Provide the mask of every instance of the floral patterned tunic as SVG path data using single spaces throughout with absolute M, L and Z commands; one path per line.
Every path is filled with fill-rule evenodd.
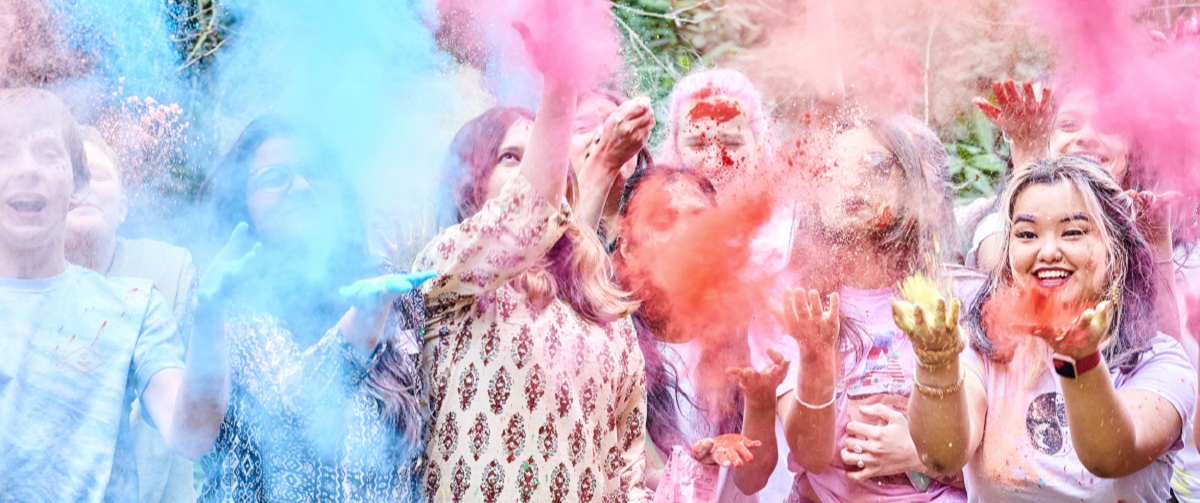
M 401 371 L 411 378 L 414 394 L 420 396 L 415 333 L 407 328 L 422 325 L 422 301 L 414 294 L 400 298 L 387 329 L 390 336 L 369 360 L 347 344 L 336 327 L 305 348 L 284 321 L 264 311 L 236 305 L 226 321 L 228 363 L 231 381 L 230 402 L 213 450 L 201 459 L 207 478 L 198 501 L 232 503 L 255 502 L 420 502 L 418 476 L 422 444 L 402 438 L 395 425 L 387 421 L 365 381 L 371 368 L 385 351 L 397 351 L 410 356 L 411 367 Z
M 576 501 L 582 502 L 651 501 L 643 482 L 645 426 L 644 364 L 631 321 L 627 317 L 603 326 L 581 319 L 569 305 L 557 299 L 540 312 L 511 283 L 544 255 L 562 235 L 571 214 L 565 203 L 558 209 L 537 193 L 524 177 L 518 176 L 472 217 L 438 235 L 419 256 L 414 270 L 437 270 L 440 276 L 423 285 L 428 316 L 424 341 L 423 376 L 431 400 L 425 490 L 433 501 L 525 502 Z

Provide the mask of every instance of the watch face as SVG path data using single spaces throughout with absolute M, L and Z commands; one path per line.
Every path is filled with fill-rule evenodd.
M 1072 379 L 1076 377 L 1076 368 L 1074 363 L 1068 359 L 1057 356 L 1053 357 L 1053 364 L 1055 372 L 1059 375 L 1065 377 L 1072 378 Z

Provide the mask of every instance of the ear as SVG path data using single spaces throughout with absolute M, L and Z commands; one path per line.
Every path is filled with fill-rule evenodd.
M 129 202 L 126 194 L 122 191 L 118 208 L 118 217 L 117 219 L 118 225 L 123 224 L 126 220 L 129 208 Z

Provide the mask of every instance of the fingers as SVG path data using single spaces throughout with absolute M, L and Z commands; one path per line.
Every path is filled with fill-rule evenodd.
M 735 466 L 741 467 L 743 463 L 748 463 L 753 461 L 754 457 L 746 443 L 739 443 L 735 445 L 735 451 L 739 458 L 736 463 Z M 762 444 L 759 444 L 754 446 L 757 447 Z
M 911 335 L 915 330 L 915 321 L 913 315 L 915 306 L 908 302 L 900 300 L 893 300 L 892 305 L 893 318 L 898 328 Z
M 948 316 L 946 302 L 944 298 L 938 298 L 935 305 L 934 316 L 934 321 L 939 325 L 945 326 L 945 322 Z
M 779 365 L 785 365 L 788 363 L 785 359 L 781 352 L 778 351 L 773 348 L 768 348 L 767 353 L 770 359 L 774 364 Z
M 1037 114 L 1040 105 L 1037 100 L 1037 96 L 1034 89 L 1032 81 L 1027 80 L 1023 82 L 1023 89 L 1024 93 L 1023 95 L 1026 113 L 1032 116 Z
M 1093 336 L 1101 336 L 1106 333 L 1112 317 L 1111 301 L 1105 300 L 1098 305 L 1091 320 L 1090 326 Z
M 707 457 L 711 452 L 714 442 L 712 438 L 703 438 L 694 442 L 692 446 L 693 455 L 698 459 Z
M 985 99 L 977 96 L 976 98 L 972 99 L 972 103 L 994 123 L 999 120 L 1002 114 L 1002 110 Z
M 1009 100 L 1006 93 L 1004 85 L 1004 81 L 995 81 L 993 84 L 993 95 L 995 96 L 997 103 L 1001 109 L 1006 108 L 1008 105 Z
M 877 418 L 882 420 L 889 424 L 902 424 L 907 422 L 905 416 L 889 406 L 881 404 L 871 404 L 873 405 L 862 406 L 859 408 L 861 413 L 865 416 Z
M 950 309 L 945 320 L 945 325 L 949 331 L 956 331 L 958 327 L 961 306 L 960 299 L 953 299 L 950 304 Z
M 786 328 L 790 326 L 790 321 L 787 314 L 783 311 L 785 310 L 784 304 L 777 302 L 772 299 L 768 299 L 767 304 L 768 309 L 779 325 Z M 787 301 L 785 292 L 785 302 Z
M 829 310 L 825 313 L 826 321 L 831 321 L 838 318 L 840 315 L 840 298 L 837 292 L 835 292 L 830 295 L 830 302 Z
M 430 270 L 430 271 L 408 274 L 407 277 L 413 288 L 419 287 L 419 286 L 427 281 L 437 277 L 438 273 L 435 271 Z
M 881 427 L 879 427 L 856 421 L 850 421 L 846 427 L 846 432 L 850 435 L 870 440 L 879 440 Z
M 824 314 L 824 309 L 820 297 L 820 293 L 815 290 L 809 290 L 807 297 L 807 311 L 810 319 L 822 319 Z

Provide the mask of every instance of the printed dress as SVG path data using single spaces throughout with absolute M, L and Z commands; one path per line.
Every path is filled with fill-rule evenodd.
M 212 452 L 200 459 L 207 478 L 199 498 L 200 502 L 413 502 L 420 501 L 417 471 L 423 445 L 401 437 L 395 426 L 384 418 L 380 406 L 365 383 L 370 369 L 385 351 L 398 351 L 411 356 L 409 370 L 415 395 L 420 397 L 415 335 L 392 319 L 388 329 L 391 338 L 368 359 L 345 342 L 339 329 L 331 329 L 313 345 L 303 348 L 284 321 L 263 310 L 235 308 L 226 321 L 226 340 L 231 381 L 230 402 Z M 414 293 L 399 300 L 405 327 L 421 325 L 422 303 Z
M 578 316 L 568 304 L 556 300 L 539 312 L 513 284 L 513 280 L 542 258 L 562 235 L 569 218 L 569 207 L 556 208 L 538 194 L 524 177 L 518 176 L 472 217 L 438 235 L 416 260 L 416 270 L 436 270 L 440 275 L 424 285 L 428 319 L 424 341 L 423 374 L 431 401 L 425 489 L 432 501 L 524 502 L 576 501 L 581 502 L 650 501 L 643 483 L 645 426 L 644 364 L 631 321 L 627 317 L 605 325 L 595 325 Z

